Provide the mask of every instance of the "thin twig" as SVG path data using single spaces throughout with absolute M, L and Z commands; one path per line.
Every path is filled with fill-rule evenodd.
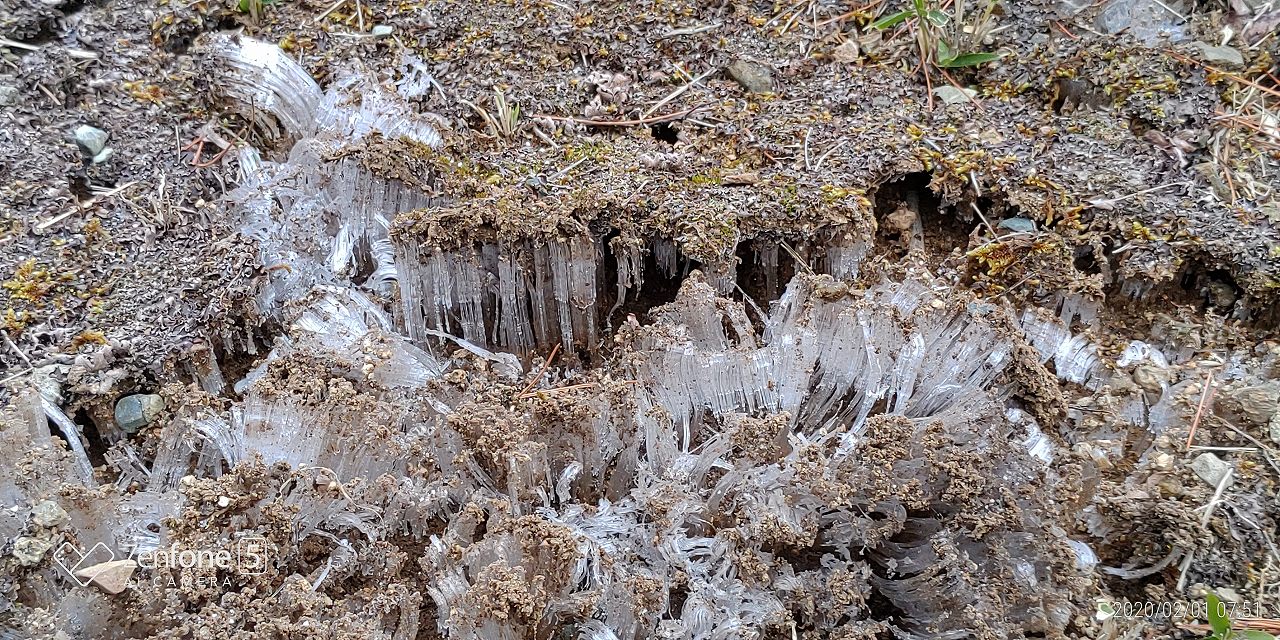
M 993 238 L 997 237 L 998 235 L 994 228 L 976 203 L 971 201 L 969 204 L 983 223 L 987 227 Z
M 1166 50 L 1166 54 L 1184 62 L 1195 64 L 1208 70 L 1264 92 L 1276 97 L 1280 97 L 1280 91 L 1272 88 L 1265 87 L 1239 76 L 1181 54 L 1171 50 Z
M 8 47 L 30 51 L 37 51 L 41 48 L 39 46 L 27 44 L 22 42 L 11 40 L 7 38 L 0 37 L 0 46 Z
M 780 245 L 783 247 L 796 263 L 801 265 L 807 273 L 812 274 L 815 272 L 810 265 L 785 241 L 780 241 Z
M 884 0 L 874 0 L 874 1 L 844 13 L 818 23 L 816 26 L 820 27 L 829 24 L 850 19 L 860 12 L 870 10 Z
M 590 156 L 585 156 L 553 174 L 548 178 L 548 182 L 556 182 L 570 171 L 580 165 L 587 160 Z
M 1205 406 L 1213 391 L 1213 375 L 1211 371 L 1207 376 L 1203 392 L 1186 441 L 1186 446 L 1188 449 L 1192 446 L 1193 439 L 1201 419 Z
M 723 25 L 723 23 L 715 23 L 693 27 L 671 30 L 657 37 L 657 40 L 665 39 L 680 36 L 693 35 L 717 29 Z
M 812 170 L 810 159 L 809 144 L 812 128 L 806 129 L 806 130 L 803 142 L 803 154 L 804 164 L 806 171 Z
M 822 165 L 826 159 L 828 157 L 833 153 L 845 145 L 850 140 L 846 139 L 842 139 L 821 155 L 814 164 L 814 170 L 817 171 Z
M 641 115 L 642 118 L 646 118 L 653 114 L 656 110 L 678 97 L 690 88 L 714 73 L 720 70 L 719 66 L 714 66 L 703 74 L 684 84 L 656 103 Z
M 525 388 L 518 395 L 522 397 L 532 389 L 548 367 L 551 362 L 559 351 L 560 345 L 556 344 L 549 355 L 544 361 L 541 367 Z
M 0 331 L 0 336 L 2 336 L 5 342 L 21 359 L 27 365 L 28 369 L 33 367 L 32 363 L 26 355 L 10 338 L 7 331 Z
M 584 118 L 556 116 L 545 114 L 535 114 L 532 118 L 543 118 L 555 121 L 570 122 L 591 126 L 637 126 L 664 122 L 685 117 L 705 107 L 697 106 L 689 109 L 660 116 L 632 120 L 610 121 L 595 120 Z
M 1233 424 L 1225 420 L 1221 420 L 1220 422 L 1236 433 L 1242 436 L 1257 446 L 1263 457 L 1276 473 L 1280 476 L 1280 466 L 1272 457 L 1270 448 L 1254 437 L 1246 432 L 1240 429 Z
M 1183 23 L 1187 22 L 1188 18 L 1175 10 L 1160 0 L 1151 0 L 1157 5 L 1171 13 L 1175 16 L 1179 18 Z
M 77 208 L 65 212 L 51 219 L 37 224 L 34 228 L 35 231 L 41 232 L 74 214 L 88 209 L 99 201 L 115 195 L 138 183 L 136 180 L 130 182 L 90 198 L 89 200 L 82 204 L 77 203 Z
M 329 15 L 348 2 L 348 0 L 339 0 L 323 12 L 313 19 L 313 23 L 317 24 Z
M 519 398 L 524 399 L 544 394 L 550 394 L 584 388 L 594 387 L 596 383 L 591 382 L 587 383 L 583 383 L 562 387 L 527 392 L 519 395 Z
M 1178 182 L 1161 185 L 1136 192 L 1112 198 L 1098 198 L 1085 200 L 1093 206 L 1113 206 L 1118 203 L 1128 199 L 1172 187 L 1182 187 L 1192 185 L 1188 182 Z
M 1216 507 L 1221 501 L 1221 497 L 1227 486 L 1231 483 L 1234 473 L 1234 469 L 1229 467 L 1218 482 L 1214 493 L 1209 502 L 1205 507 L 1205 513 L 1202 515 L 1200 524 L 1202 528 L 1206 527 L 1211 519 Z

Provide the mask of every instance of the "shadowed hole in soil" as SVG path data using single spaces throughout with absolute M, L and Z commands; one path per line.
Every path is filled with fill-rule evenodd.
M 678 131 L 668 123 L 659 123 L 651 126 L 651 131 L 654 138 L 659 141 L 671 144 L 677 143 L 678 137 Z
M 248 373 L 262 362 L 273 347 L 276 337 L 284 334 L 284 330 L 276 321 L 268 319 L 260 326 L 250 328 L 243 324 L 241 318 L 237 318 L 235 323 L 223 329 L 224 335 L 249 336 L 256 348 L 252 351 L 242 346 L 228 347 L 226 340 L 215 340 L 211 346 L 213 353 L 213 359 L 224 382 L 224 386 L 220 395 L 228 397 L 240 397 L 234 390 L 234 385 L 244 379 Z M 197 360 L 189 352 L 186 357 L 194 373 Z
M 605 314 L 603 321 L 605 326 L 615 329 L 623 323 L 629 315 L 634 315 L 640 323 L 651 322 L 650 314 L 652 310 L 675 300 L 684 278 L 690 271 L 702 268 L 702 263 L 687 258 L 677 252 L 674 273 L 670 273 L 660 264 L 652 244 L 642 252 L 643 257 L 639 275 L 642 279 L 640 283 L 624 290 L 624 298 L 619 305 L 618 269 L 618 259 L 612 248 L 612 241 L 619 236 L 615 231 L 603 237 L 602 244 L 604 248 L 597 279 L 600 297 L 596 307 Z
M 1136 329 L 1150 331 L 1150 317 L 1154 314 L 1176 315 L 1177 309 L 1194 310 L 1196 315 L 1210 314 L 1250 329 L 1275 329 L 1280 321 L 1280 311 L 1276 306 L 1248 295 L 1229 271 L 1211 266 L 1200 260 L 1192 259 L 1172 279 L 1154 283 L 1144 278 L 1134 278 L 1111 284 L 1106 289 L 1108 313 L 1132 316 Z
M 76 411 L 72 419 L 79 428 L 87 443 L 86 451 L 93 466 L 98 467 L 106 464 L 106 454 L 108 446 L 101 437 L 98 428 L 85 408 L 81 408 Z
M 922 241 L 932 266 L 937 266 L 936 262 L 951 253 L 953 249 L 967 247 L 969 234 L 973 225 L 967 221 L 971 216 L 955 215 L 953 211 L 942 207 L 941 198 L 929 188 L 932 177 L 929 172 L 914 172 L 881 184 L 872 194 L 879 226 L 876 239 L 875 254 L 898 259 L 906 255 L 912 243 Z
M 762 329 L 765 318 L 760 313 L 769 314 L 772 303 L 778 300 L 797 271 L 797 264 L 791 253 L 778 243 L 766 238 L 758 238 L 753 240 L 739 243 L 736 250 L 737 266 L 737 286 L 754 304 L 745 304 L 747 314 L 758 329 Z

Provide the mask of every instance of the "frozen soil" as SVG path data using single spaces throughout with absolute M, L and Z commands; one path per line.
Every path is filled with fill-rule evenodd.
M 1004 402 L 1028 409 L 1059 449 L 1060 478 L 994 505 L 993 462 L 936 433 L 923 433 L 935 473 L 922 489 L 841 469 L 796 480 L 831 505 L 938 490 L 957 511 L 945 520 L 972 532 L 1011 526 L 1024 508 L 1039 517 L 1038 543 L 1060 534 L 1090 543 L 1098 562 L 1079 566 L 1063 547 L 1043 548 L 1071 619 L 1060 632 L 1077 638 L 1177 634 L 1194 621 L 1155 616 L 1097 621 L 1096 601 L 1193 602 L 1213 588 L 1280 618 L 1280 559 L 1276 545 L 1280 266 L 1280 206 L 1274 198 L 1275 120 L 1250 120 L 1241 102 L 1275 93 L 1276 15 L 1243 15 L 1243 3 L 1196 3 L 1176 42 L 1096 32 L 1103 2 L 1075 11 L 1065 2 L 1003 2 L 990 48 L 1004 53 L 999 63 L 951 72 L 954 82 L 977 90 L 972 99 L 947 104 L 926 85 L 909 35 L 867 27 L 883 7 L 831 2 L 280 2 L 255 19 L 230 3 L 0 1 L 0 329 L 0 427 L 25 430 L 23 389 L 52 389 L 83 434 L 100 488 L 58 486 L 70 458 L 55 449 L 6 460 L 4 473 L 62 503 L 77 527 L 134 493 L 115 444 L 129 440 L 148 465 L 158 453 L 162 432 L 230 411 L 242 394 L 199 390 L 212 361 L 229 383 L 243 378 L 290 329 L 254 306 L 255 296 L 289 265 L 261 265 L 225 198 L 244 178 L 235 149 L 249 145 L 282 160 L 292 143 L 230 108 L 206 42 L 214 32 L 235 32 L 280 45 L 323 85 L 356 69 L 397 82 L 410 55 L 425 60 L 436 85 L 415 104 L 442 132 L 440 149 L 380 138 L 351 151 L 375 175 L 412 184 L 440 203 L 393 220 L 396 241 L 448 248 L 491 238 L 556 240 L 594 229 L 619 247 L 656 233 L 679 243 L 683 272 L 738 263 L 737 291 L 716 302 L 723 311 L 750 297 L 742 312 L 756 329 L 788 280 L 815 268 L 827 246 L 855 236 L 873 247 L 859 282 L 823 290 L 833 300 L 927 268 L 950 310 L 985 304 L 1012 318 L 1041 307 L 1098 347 L 1106 375 L 1074 382 L 1019 341 Z M 324 536 L 299 535 L 297 513 L 340 499 L 410 520 L 413 508 L 383 478 L 347 480 L 324 468 L 299 469 L 249 460 L 219 478 L 184 478 L 182 516 L 165 524 L 168 537 L 196 549 L 226 546 L 226 532 L 252 528 L 289 551 L 280 566 L 233 584 L 217 580 L 111 595 L 80 587 L 60 609 L 41 605 L 66 586 L 48 564 L 21 564 L 13 550 L 19 536 L 61 540 L 62 530 L 0 519 L 0 621 L 21 636 L 66 638 L 69 607 L 109 609 L 111 630 L 80 637 L 366 637 L 411 628 L 438 638 L 425 537 L 411 525 L 351 550 Z M 560 455 L 603 401 L 625 404 L 641 333 L 663 331 L 664 310 L 689 283 L 652 278 L 614 317 L 604 354 L 566 352 L 545 377 L 503 378 L 494 362 L 459 351 L 431 393 L 466 407 L 448 419 L 461 439 L 458 455 L 506 487 L 508 455 Z M 509 535 L 545 574 L 494 562 L 478 570 L 457 615 L 503 610 L 534 638 L 570 637 L 588 627 L 569 610 L 552 626 L 540 617 L 569 581 L 574 535 L 563 526 L 499 503 L 467 501 L 444 539 Z M 256 394 L 323 410 L 348 424 L 358 444 L 413 460 L 424 478 L 438 472 L 440 452 L 400 451 L 379 428 L 413 413 L 343 374 L 361 365 L 296 354 L 269 364 Z M 880 596 L 860 600 L 875 578 L 866 564 L 820 593 L 792 595 L 788 616 L 757 625 L 762 637 L 890 637 L 904 612 Z M 793 454 L 820 469 L 830 451 L 791 452 L 778 415 L 756 415 L 721 423 L 731 436 L 730 465 L 768 464 Z M 737 569 L 746 580 L 768 585 L 773 555 L 809 567 L 818 532 L 752 524 L 769 553 Z M 169 407 L 158 423 L 129 436 L 112 424 L 116 399 L 135 392 L 161 393 Z M 1035 615 L 975 609 L 978 637 L 1060 633 Z M 910 427 L 876 415 L 870 467 L 884 470 L 923 453 L 895 447 Z M 1190 444 L 1218 447 L 1235 474 L 1221 492 L 1196 474 Z M 113 155 L 103 163 L 85 162 L 69 135 L 81 123 L 106 130 Z M 636 610 L 679 610 L 663 586 L 636 575 L 629 587 Z M 1244 67 L 1208 66 L 1192 40 L 1217 44 L 1229 26 Z M 582 499 L 618 499 L 628 487 L 619 474 L 576 480 Z M 1173 362 L 1140 365 L 1122 355 L 1134 339 L 1157 345 Z M 515 132 L 490 125 L 498 95 L 521 109 Z M 751 242 L 765 238 L 784 247 L 776 273 L 763 269 Z M 356 510 L 315 529 L 365 528 Z M 742 525 L 742 513 L 705 514 L 714 528 Z M 868 546 L 904 532 L 860 531 Z M 548 360 L 543 354 L 520 354 L 531 372 Z M 996 593 L 1002 577 L 971 578 Z M 1009 582 L 1009 608 L 1025 595 Z M 1018 342 L 1013 324 L 992 322 Z

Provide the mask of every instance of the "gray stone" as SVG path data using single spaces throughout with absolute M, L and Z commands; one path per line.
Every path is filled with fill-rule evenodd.
M 1215 454 L 1207 452 L 1196 457 L 1191 464 L 1192 471 L 1203 481 L 1211 487 L 1216 489 L 1223 479 L 1233 468 L 1231 464 L 1221 459 Z
M 18 88 L 8 85 L 0 85 L 0 107 L 4 107 L 16 105 L 21 101 L 21 93 Z
M 39 564 L 48 550 L 53 546 L 53 542 L 40 538 L 22 536 L 15 539 L 12 555 L 24 566 L 34 566 Z
M 1207 63 L 1238 68 L 1242 68 L 1245 64 L 1244 58 L 1241 52 L 1237 49 L 1227 46 L 1214 46 L 1207 43 L 1197 41 L 1191 44 L 1201 52 L 1202 59 Z
M 727 70 L 730 76 L 748 91 L 752 93 L 768 93 L 773 91 L 773 78 L 769 68 L 760 64 L 743 60 L 736 60 L 728 66 Z
M 89 125 L 80 125 L 73 132 L 74 141 L 84 158 L 93 160 L 100 156 L 106 149 L 106 144 L 109 138 L 109 133 Z
M 967 304 L 967 309 L 970 314 L 980 317 L 984 317 L 996 311 L 997 307 L 993 304 L 982 302 L 971 302 Z
M 50 364 L 37 367 L 33 371 L 32 382 L 41 395 L 50 402 L 56 405 L 61 405 L 63 401 L 62 386 L 59 380 L 64 365 Z
M 1217 404 L 1218 409 L 1224 416 L 1245 426 L 1256 427 L 1267 427 L 1280 409 L 1280 383 L 1270 382 L 1264 384 L 1224 389 Z
M 57 503 L 52 501 L 47 500 L 41 502 L 34 507 L 32 511 L 32 519 L 34 523 L 42 527 L 55 527 L 66 523 L 68 518 L 67 512 Z
M 1033 233 L 1037 230 L 1034 222 L 1028 219 L 1019 217 L 1005 219 L 998 223 L 998 228 L 1012 232 L 1021 233 Z
M 832 53 L 832 60 L 836 62 L 845 64 L 857 62 L 861 54 L 857 40 L 849 39 L 834 49 Z
M 950 85 L 942 85 L 934 89 L 933 93 L 945 103 L 949 105 L 967 103 L 978 93 L 975 90 L 966 88 L 961 89 Z
M 165 402 L 161 396 L 153 394 L 136 394 L 122 398 L 117 402 L 114 413 L 117 426 L 128 433 L 134 433 L 154 420 L 165 409 Z
M 1268 428 L 1269 436 L 1272 441 L 1280 445 L 1280 412 L 1278 412 L 1273 415 L 1269 423 Z

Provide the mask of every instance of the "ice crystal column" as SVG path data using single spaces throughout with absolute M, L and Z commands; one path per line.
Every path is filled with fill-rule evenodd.
M 428 188 L 432 177 L 424 171 L 392 177 L 379 167 L 387 161 L 412 156 L 416 148 L 429 149 L 441 145 L 439 133 L 405 99 L 416 90 L 412 87 L 392 90 L 356 69 L 341 78 L 323 92 L 300 66 L 276 46 L 241 37 L 215 36 L 205 48 L 217 67 L 230 79 L 217 92 L 233 107 L 264 130 L 292 144 L 284 161 L 264 161 L 255 149 L 242 150 L 240 161 L 246 177 L 231 198 L 239 207 L 244 233 L 258 241 L 262 266 L 269 271 L 272 282 L 258 297 L 262 313 L 277 315 L 283 302 L 302 298 L 316 284 L 349 283 L 367 262 L 372 268 L 366 285 L 386 295 L 396 278 L 388 232 L 392 219 L 399 213 L 428 206 L 435 201 Z M 368 148 L 378 144 L 399 145 L 393 150 Z
M 793 416 L 795 430 L 823 439 L 837 437 L 848 446 L 860 435 L 866 418 L 876 406 L 884 402 L 890 411 L 915 418 L 937 414 L 989 386 L 1008 361 L 1011 346 L 989 322 L 965 307 L 954 307 L 917 283 L 885 283 L 856 296 L 829 278 L 799 277 L 791 283 L 768 322 L 760 345 L 743 311 L 717 303 L 714 291 L 698 277 L 688 279 L 675 303 L 657 311 L 658 323 L 641 331 L 639 349 L 647 356 L 635 375 L 653 381 L 659 404 L 669 409 L 687 430 L 689 420 L 705 408 L 721 414 L 737 411 L 786 412 Z
M 601 286 L 597 281 L 603 250 L 599 238 L 588 235 L 553 240 L 488 243 L 451 249 L 426 245 L 412 238 L 399 241 L 397 262 L 408 335 L 417 342 L 425 339 L 432 330 L 458 335 L 473 343 L 525 354 L 560 344 L 565 350 L 581 347 L 592 352 L 598 348 L 602 306 L 598 302 Z M 627 282 L 638 288 L 641 280 L 628 273 Z

